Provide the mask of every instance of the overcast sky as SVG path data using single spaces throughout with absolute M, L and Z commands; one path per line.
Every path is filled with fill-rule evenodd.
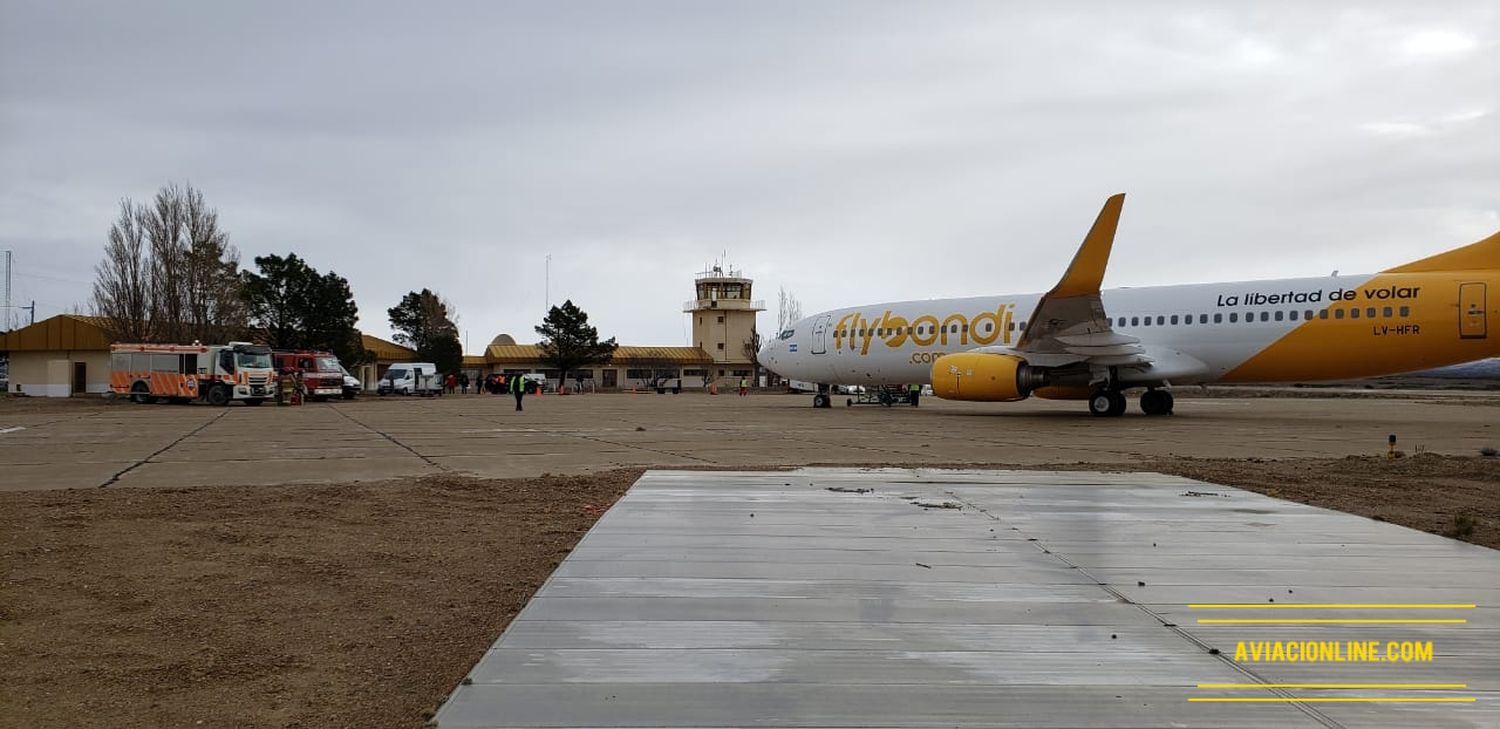
M 1129 193 L 1106 286 L 1369 272 L 1476 240 L 1500 229 L 1500 2 L 1311 3 L 693 2 L 370 3 L 0 1 L 0 249 L 14 250 L 16 303 L 38 300 L 38 318 L 88 305 L 89 285 L 120 198 L 148 199 L 162 183 L 188 181 L 202 189 L 248 265 L 254 256 L 292 251 L 351 280 L 366 332 L 389 335 L 386 311 L 407 291 L 429 286 L 454 302 L 472 354 L 501 331 L 531 342 L 544 307 L 544 257 L 551 253 L 551 301 L 573 298 L 605 334 L 628 344 L 686 344 L 691 278 L 722 255 L 756 281 L 763 332 L 774 328 L 778 286 L 797 295 L 807 312 L 872 301 L 1044 290 L 1056 281 L 1107 194 Z

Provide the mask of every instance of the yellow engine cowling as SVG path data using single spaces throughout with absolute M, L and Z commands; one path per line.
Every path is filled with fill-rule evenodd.
M 994 402 L 1025 400 L 1040 383 L 1040 378 L 1022 358 L 1013 355 L 970 352 L 944 355 L 934 361 L 931 372 L 931 380 L 934 394 L 943 399 Z

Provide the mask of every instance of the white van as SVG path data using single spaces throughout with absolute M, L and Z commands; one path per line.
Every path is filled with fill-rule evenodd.
M 378 382 L 377 393 L 381 395 L 393 394 L 412 395 L 440 394 L 442 390 L 442 381 L 433 363 L 397 363 L 390 366 Z

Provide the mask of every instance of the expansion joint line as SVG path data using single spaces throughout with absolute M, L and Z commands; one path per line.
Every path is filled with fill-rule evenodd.
M 1029 543 L 1093 581 L 1095 585 L 1118 600 L 1139 610 L 1186 641 L 1209 653 L 1212 647 L 1144 604 L 1136 601 L 1091 573 L 1088 569 L 1047 547 L 1039 539 L 1016 527 L 1011 527 L 1018 533 L 1027 537 Z M 1248 677 L 1258 684 L 1266 686 L 1266 690 L 1286 700 L 1290 704 L 1329 729 L 1348 729 L 1345 725 L 1326 715 L 1308 704 L 1298 701 L 1293 694 L 1284 689 L 1272 686 L 1273 682 L 1228 658 L 1222 651 L 1211 655 L 1230 668 Z M 997 523 L 1004 523 L 1001 519 L 982 506 L 951 491 L 944 491 L 947 495 Z
M 222 411 L 196 428 L 184 434 L 163 447 L 112 475 L 109 479 L 99 485 L 99 488 L 107 487 L 119 481 L 123 476 L 169 450 L 185 440 L 198 434 L 224 417 L 228 414 L 228 409 Z
M 365 429 L 382 437 L 428 464 L 442 471 L 447 472 L 451 470 L 420 453 L 401 441 L 387 433 L 371 426 L 349 415 L 336 405 L 332 405 L 331 409 L 338 414 L 353 423 Z

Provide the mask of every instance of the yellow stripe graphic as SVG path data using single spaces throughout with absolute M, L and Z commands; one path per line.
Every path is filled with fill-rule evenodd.
M 1378 618 L 1356 619 L 1324 618 L 1289 618 L 1285 619 L 1271 618 L 1258 619 L 1254 618 L 1237 619 L 1233 618 L 1214 619 L 1210 618 L 1199 618 L 1196 623 L 1203 624 L 1240 625 L 1253 624 L 1276 625 L 1313 624 L 1465 624 L 1468 620 L 1453 618 L 1432 619 L 1412 618 Z
M 1478 700 L 1473 697 L 1285 697 L 1188 697 L 1187 702 L 1243 703 L 1282 702 L 1385 702 L 1394 703 L 1398 702 L 1419 703 L 1471 703 Z
M 1188 604 L 1187 607 L 1194 609 L 1472 609 L 1476 608 L 1477 604 L 1314 604 L 1288 604 Z
M 1264 684 L 1252 683 L 1201 683 L 1196 686 L 1202 688 L 1236 689 L 1275 688 L 1330 689 L 1358 689 L 1375 688 L 1398 689 L 1460 689 L 1469 687 L 1464 683 L 1268 683 Z

